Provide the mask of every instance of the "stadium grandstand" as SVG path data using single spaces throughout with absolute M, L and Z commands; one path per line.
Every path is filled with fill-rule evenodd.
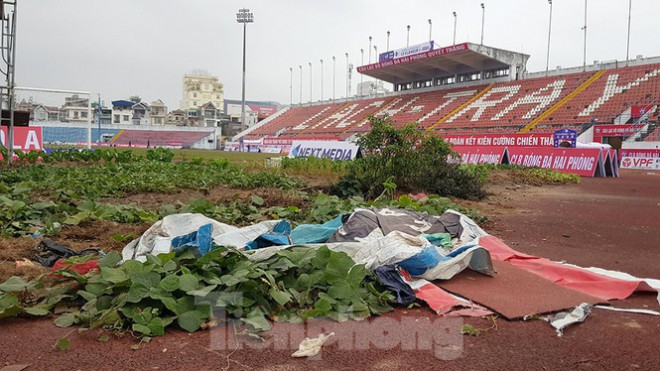
M 232 140 L 261 140 L 265 138 L 350 140 L 370 130 L 368 118 L 388 116 L 399 126 L 414 122 L 441 135 L 534 132 L 551 132 L 570 127 L 583 134 L 596 124 L 639 124 L 639 132 L 629 138 L 638 141 L 658 140 L 660 131 L 655 129 L 658 119 L 657 105 L 660 94 L 660 58 L 639 58 L 625 62 L 598 63 L 581 67 L 530 73 L 525 69 L 529 55 L 470 43 L 463 43 L 358 67 L 358 71 L 367 77 L 393 84 L 394 92 L 383 95 L 328 101 L 313 104 L 291 105 L 235 136 Z M 636 108 L 642 115 L 633 115 L 630 111 Z

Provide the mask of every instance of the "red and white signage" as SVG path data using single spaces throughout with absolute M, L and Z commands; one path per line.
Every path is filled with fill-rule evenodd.
M 654 170 L 660 170 L 660 158 L 656 157 L 623 157 L 620 168 L 625 169 L 631 169 Z
M 293 139 L 281 138 L 263 138 L 263 145 L 278 146 L 291 146 Z
M 539 134 L 494 134 L 472 135 L 442 135 L 445 140 L 454 145 L 455 149 L 459 146 L 491 146 L 514 147 L 554 147 L 552 133 L 543 133 Z
M 635 134 L 640 128 L 641 130 L 642 125 L 630 124 L 624 125 L 594 125 L 593 137 L 593 141 L 598 143 L 602 142 L 602 137 L 614 137 L 629 136 Z
M 649 110 L 653 108 L 653 106 L 632 106 L 631 109 L 631 117 L 634 118 L 639 118 L 643 116 L 648 113 Z
M 459 146 L 453 149 L 460 155 L 460 163 L 467 164 L 481 164 L 485 163 L 492 164 L 501 164 L 507 149 L 503 147 L 487 146 Z
M 38 151 L 43 149 L 42 134 L 42 127 L 14 127 L 14 150 L 31 151 L 33 150 Z M 0 139 L 3 146 L 7 147 L 8 127 L 2 125 L 0 133 Z
M 512 165 L 516 165 L 551 169 L 580 175 L 589 177 L 600 176 L 605 176 L 600 149 L 554 148 L 534 148 L 514 147 L 508 149 L 508 163 Z
M 643 157 L 660 158 L 660 149 L 620 149 L 620 158 L 629 157 Z
M 368 71 L 376 70 L 405 63 L 431 58 L 443 55 L 451 54 L 468 50 L 468 44 L 465 43 L 455 45 L 430 51 L 420 53 L 390 60 L 380 63 L 376 63 L 358 67 L 357 70 L 360 74 Z

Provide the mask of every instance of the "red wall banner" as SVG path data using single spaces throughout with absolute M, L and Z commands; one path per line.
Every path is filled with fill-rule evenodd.
M 43 149 L 42 134 L 42 127 L 14 127 L 14 149 L 18 150 L 27 151 L 35 150 L 38 151 Z M 0 140 L 4 146 L 7 146 L 8 130 L 7 126 L 2 126 L 0 133 Z
M 461 146 L 488 146 L 523 147 L 553 147 L 553 133 L 543 133 L 541 134 L 494 134 L 472 135 L 443 135 L 442 137 L 447 141 L 451 143 L 456 147 Z
M 551 169 L 576 174 L 589 177 L 600 176 L 605 176 L 600 149 L 549 148 L 534 148 L 514 147 L 508 149 L 508 164 Z
M 460 163 L 467 164 L 480 164 L 484 163 L 493 164 L 501 164 L 507 148 L 502 147 L 488 146 L 490 147 L 482 146 L 459 146 L 454 149 L 460 156 Z
M 602 137 L 615 137 L 628 136 L 632 135 L 640 129 L 643 125 L 631 124 L 627 124 L 625 125 L 594 125 L 593 137 L 593 141 L 598 143 L 602 143 Z

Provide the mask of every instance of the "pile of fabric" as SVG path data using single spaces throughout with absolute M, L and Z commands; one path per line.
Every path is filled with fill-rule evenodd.
M 327 245 L 330 250 L 345 252 L 358 264 L 364 264 L 366 268 L 374 271 L 384 285 L 395 294 L 399 303 L 405 304 L 417 299 L 425 301 L 436 313 L 447 316 L 483 316 L 494 312 L 511 319 L 601 303 L 614 299 L 624 299 L 636 291 L 660 291 L 660 280 L 635 278 L 624 273 L 592 268 L 582 268 L 520 253 L 512 249 L 499 239 L 488 234 L 468 217 L 451 209 L 440 216 L 432 216 L 404 209 L 371 207 L 358 209 L 319 225 L 300 225 L 293 229 L 287 220 L 272 220 L 241 228 L 224 224 L 199 214 L 181 214 L 171 215 L 156 223 L 139 238 L 128 244 L 123 251 L 123 259 L 145 261 L 146 255 L 163 253 L 189 246 L 197 247 L 202 256 L 215 246 L 231 246 L 247 252 L 252 260 L 259 261 L 270 258 L 279 250 L 295 246 L 314 248 Z

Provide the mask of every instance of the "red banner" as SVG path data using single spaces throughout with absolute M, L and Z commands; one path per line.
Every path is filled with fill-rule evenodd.
M 453 149 L 461 156 L 459 162 L 465 164 L 481 164 L 485 163 L 492 164 L 501 164 L 506 150 L 504 147 L 486 146 L 460 146 Z
M 634 118 L 639 118 L 643 116 L 647 113 L 649 112 L 647 111 L 653 107 L 654 106 L 632 106 L 631 109 L 631 117 Z
M 643 125 L 627 124 L 625 125 L 594 125 L 593 137 L 593 141 L 598 143 L 602 143 L 602 137 L 615 137 L 628 136 L 632 135 L 638 131 Z
M 508 149 L 508 163 L 514 165 L 544 168 L 577 174 L 581 176 L 593 177 L 598 175 L 605 176 L 601 158 L 601 149 L 595 149 L 554 148 L 534 148 L 514 147 Z
M 42 127 L 14 127 L 14 149 L 18 150 L 27 151 L 35 150 L 38 151 L 43 149 L 42 134 Z M 7 146 L 8 131 L 8 127 L 2 125 L 0 133 L 0 138 L 2 145 Z
M 660 158 L 660 149 L 620 149 L 620 158 L 627 157 L 639 157 L 656 158 Z
M 420 53 L 398 58 L 380 63 L 376 63 L 358 67 L 357 70 L 360 73 L 384 68 L 414 61 L 437 57 L 438 56 L 460 52 L 468 50 L 468 43 L 463 43 L 451 46 Z
M 442 137 L 456 147 L 461 146 L 495 146 L 518 147 L 553 147 L 553 133 L 531 134 L 512 134 L 494 134 L 472 135 L 443 135 Z

